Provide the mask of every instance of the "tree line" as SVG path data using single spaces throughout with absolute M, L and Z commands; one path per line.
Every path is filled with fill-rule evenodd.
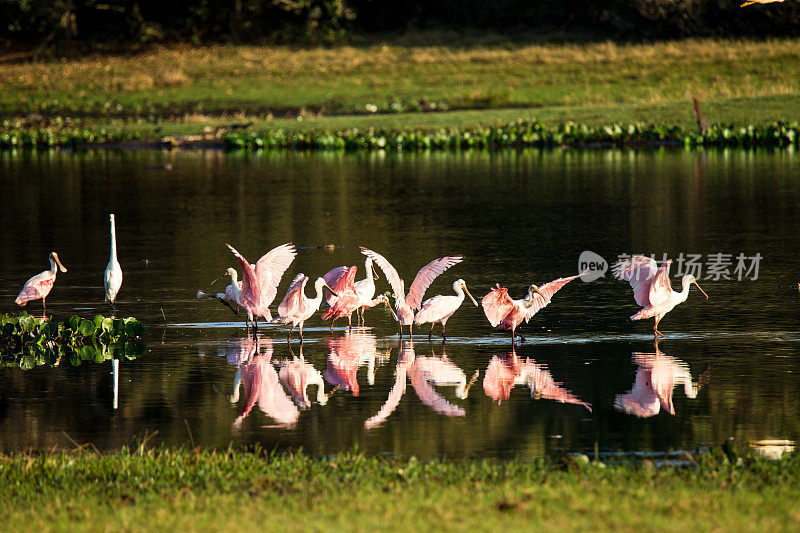
M 691 36 L 787 36 L 800 34 L 800 2 L 792 1 L 741 8 L 739 0 L 562 0 L 403 0 L 188 0 L 180 2 L 149 0 L 0 0 L 0 42 L 10 45 L 57 47 L 65 43 L 138 45 L 159 42 L 187 42 L 197 44 L 215 42 L 260 42 L 326 44 L 356 39 L 364 35 L 415 30 L 472 30 L 549 35 L 580 35 L 589 38 L 633 40 L 675 38 Z

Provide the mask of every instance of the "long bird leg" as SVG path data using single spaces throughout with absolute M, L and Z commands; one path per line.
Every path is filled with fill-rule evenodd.
M 44 297 L 42 298 L 43 302 L 43 318 L 46 318 L 46 308 L 45 299 Z
M 299 332 L 300 336 L 301 344 L 303 343 L 303 324 L 302 321 L 299 325 Z
M 656 337 L 656 338 L 661 337 L 665 338 L 667 336 L 658 330 L 658 325 L 660 321 L 660 319 L 656 319 L 655 324 L 653 328 L 654 333 Z
M 296 325 L 297 324 L 293 324 L 292 327 L 289 332 L 287 336 L 287 342 L 290 343 L 291 337 L 291 335 Z
M 257 326 L 258 328 L 257 322 L 257 318 L 255 315 L 253 318 L 253 335 L 254 339 L 257 339 Z
M 442 335 L 443 343 L 446 339 L 446 329 L 445 322 L 442 322 Z
M 431 323 L 431 328 L 428 335 L 429 341 L 431 340 L 432 334 L 434 327 L 434 323 Z
M 333 329 L 336 318 L 333 318 L 331 322 L 330 331 L 332 335 L 333 333 Z

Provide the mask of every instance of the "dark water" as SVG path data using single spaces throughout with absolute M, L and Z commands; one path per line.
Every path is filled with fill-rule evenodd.
M 109 256 L 108 213 L 116 213 L 120 261 L 125 275 L 118 308 L 148 323 L 146 355 L 119 365 L 118 409 L 114 409 L 111 363 L 0 369 L 0 451 L 75 447 L 73 442 L 109 449 L 141 442 L 212 446 L 260 443 L 268 449 L 301 449 L 319 455 L 345 450 L 424 456 L 533 456 L 570 451 L 631 452 L 697 448 L 733 437 L 742 443 L 767 438 L 800 439 L 800 346 L 799 305 L 800 161 L 796 153 L 662 151 L 518 152 L 451 154 L 227 154 L 216 152 L 1 153 L 0 167 L 0 312 L 15 312 L 14 299 L 25 279 L 47 267 L 47 254 L 55 249 L 70 272 L 59 275 L 47 302 L 51 317 L 104 313 L 102 275 Z M 390 316 L 382 309 L 367 311 L 367 329 L 329 331 L 318 315 L 308 322 L 302 356 L 310 367 L 290 366 L 300 350 L 286 345 L 284 328 L 264 327 L 257 345 L 247 338 L 239 318 L 214 301 L 194 298 L 235 261 L 223 244 L 231 243 L 252 260 L 287 240 L 303 248 L 280 285 L 278 302 L 297 271 L 315 277 L 342 263 L 363 265 L 359 244 L 383 253 L 407 280 L 434 256 L 461 253 L 466 259 L 437 280 L 426 295 L 452 293 L 452 281 L 461 276 L 479 300 L 496 281 L 521 298 L 528 284 L 578 272 L 579 254 L 588 249 L 611 261 L 623 253 L 689 255 L 731 254 L 728 279 L 707 279 L 707 265 L 698 277 L 710 300 L 695 291 L 660 324 L 668 338 L 654 348 L 650 321 L 628 321 L 637 308 L 626 283 L 608 279 L 568 284 L 522 331 L 529 339 L 512 353 L 508 332 L 493 332 L 481 311 L 467 302 L 448 323 L 448 344 L 422 334 L 401 345 Z M 294 368 L 324 379 L 325 396 L 308 387 L 309 408 L 302 398 L 293 398 L 281 378 Z M 662 392 L 660 401 L 623 412 L 627 392 L 647 390 L 648 381 Z M 737 281 L 736 256 L 761 257 L 756 281 L 753 272 Z M 238 401 L 230 402 L 237 376 L 241 378 Z M 479 375 L 465 397 L 463 390 L 477 370 Z M 333 253 L 313 247 L 330 243 L 337 245 Z M 389 288 L 381 275 L 379 293 Z M 673 287 L 680 284 L 673 264 Z

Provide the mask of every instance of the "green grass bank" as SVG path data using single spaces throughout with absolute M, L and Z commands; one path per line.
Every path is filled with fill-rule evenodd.
M 0 63 L 0 144 L 4 147 L 118 143 L 132 140 L 190 142 L 229 147 L 334 148 L 399 144 L 405 148 L 468 145 L 465 134 L 478 146 L 498 144 L 487 129 L 523 119 L 552 130 L 546 144 L 624 143 L 629 126 L 646 132 L 632 136 L 631 144 L 652 142 L 652 130 L 674 144 L 747 146 L 754 130 L 763 131 L 777 123 L 792 127 L 800 117 L 800 39 L 733 40 L 701 39 L 632 44 L 606 42 L 545 44 L 476 39 L 431 45 L 398 42 L 326 48 L 239 45 L 195 47 L 181 46 L 157 47 L 132 55 L 90 55 L 85 57 Z M 715 127 L 709 140 L 689 139 L 697 130 L 689 95 L 699 96 L 704 115 Z M 796 132 L 764 145 L 795 145 Z M 577 125 L 577 136 L 562 131 L 570 123 Z M 444 130 L 447 142 L 436 139 Z
M 649 461 L 605 465 L 568 459 L 563 462 L 507 460 L 425 461 L 369 457 L 356 453 L 316 459 L 303 455 L 277 455 L 255 451 L 200 451 L 159 449 L 133 452 L 125 450 L 100 456 L 89 452 L 72 453 L 18 454 L 0 457 L 0 503 L 5 531 L 34 530 L 220 530 L 255 524 L 273 524 L 289 530 L 346 530 L 473 529 L 484 531 L 507 527 L 535 528 L 539 530 L 691 530 L 795 531 L 800 523 L 800 457 L 795 455 L 776 461 L 747 456 L 731 461 L 722 452 L 687 457 L 686 466 L 657 468 Z

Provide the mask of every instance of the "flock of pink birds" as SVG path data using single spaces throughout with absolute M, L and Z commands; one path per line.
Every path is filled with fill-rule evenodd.
M 446 340 L 446 324 L 468 296 L 477 308 L 478 303 L 471 295 L 464 280 L 459 278 L 452 284 L 455 295 L 439 295 L 423 300 L 426 291 L 436 278 L 463 260 L 462 256 L 444 256 L 433 260 L 419 270 L 406 292 L 404 279 L 384 256 L 362 246 L 361 251 L 365 257 L 365 278 L 356 281 L 358 266 L 339 266 L 314 281 L 315 297 L 308 298 L 305 291 L 310 278 L 301 272 L 295 276 L 277 309 L 277 316 L 273 316 L 270 310 L 282 277 L 298 253 L 293 244 L 287 243 L 270 250 L 253 265 L 232 246 L 227 245 L 240 264 L 242 279 L 234 268 L 228 268 L 220 278 L 229 275 L 231 282 L 223 293 L 211 294 L 198 291 L 197 298 L 214 297 L 237 313 L 240 307 L 247 315 L 247 324 L 256 336 L 259 317 L 272 324 L 290 325 L 288 339 L 297 327 L 302 342 L 304 323 L 319 310 L 323 300 L 328 304 L 322 319 L 331 321 L 331 331 L 337 319 L 347 318 L 348 326 L 352 327 L 352 314 L 356 313 L 358 322 L 363 323 L 365 310 L 384 303 L 399 325 L 401 339 L 406 325 L 410 337 L 414 325 L 431 324 L 429 337 L 436 323 L 441 324 L 442 338 Z M 634 320 L 655 318 L 653 329 L 655 337 L 665 336 L 658 330 L 659 323 L 668 312 L 688 298 L 689 287 L 693 284 L 708 298 L 692 275 L 682 276 L 682 291 L 673 291 L 669 277 L 670 260 L 659 265 L 651 257 L 635 256 L 615 264 L 612 269 L 614 276 L 630 283 L 636 303 L 643 308 L 630 318 Z M 524 298 L 512 300 L 507 289 L 497 284 L 481 300 L 485 316 L 494 328 L 511 331 L 513 342 L 517 337 L 526 340 L 516 329 L 549 304 L 556 292 L 582 274 L 559 278 L 539 286 L 531 284 Z M 49 256 L 51 268 L 27 280 L 16 300 L 17 305 L 26 306 L 33 300 L 45 299 L 53 287 L 58 269 L 67 272 L 53 251 Z M 382 271 L 392 290 L 394 308 L 386 294 L 375 296 L 378 277 L 375 265 Z M 116 244 L 112 217 L 112 260 L 116 263 Z

